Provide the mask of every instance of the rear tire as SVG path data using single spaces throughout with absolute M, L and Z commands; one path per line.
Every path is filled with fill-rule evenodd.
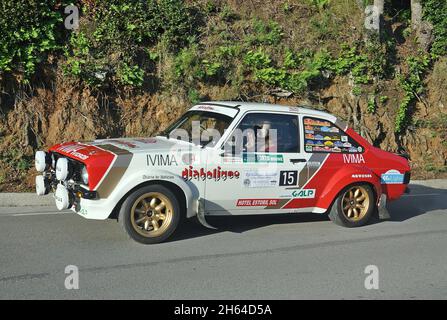
M 375 196 L 370 186 L 365 184 L 358 185 L 352 185 L 345 188 L 340 192 L 333 204 L 329 213 L 329 218 L 336 224 L 341 226 L 350 228 L 363 226 L 369 222 L 374 212 L 376 206 L 375 203 Z
M 165 241 L 174 233 L 179 223 L 181 215 L 180 205 L 174 193 L 164 186 L 158 185 L 150 185 L 138 189 L 131 193 L 123 203 L 119 213 L 119 222 L 129 236 L 129 237 L 138 242 L 144 244 L 153 244 Z

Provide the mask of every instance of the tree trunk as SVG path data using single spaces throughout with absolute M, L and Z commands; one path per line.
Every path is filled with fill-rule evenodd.
M 372 30 L 374 31 L 373 33 L 377 34 L 380 41 L 383 27 L 383 22 L 384 4 L 384 0 L 374 0 L 373 11 L 372 10 L 373 20 L 374 26 Z
M 433 28 L 431 24 L 427 21 L 423 21 L 423 8 L 420 0 L 411 0 L 411 25 L 412 29 L 416 32 L 417 38 L 418 43 L 421 49 L 425 51 L 428 51 L 434 39 L 433 32 Z
M 379 12 L 379 14 L 381 18 L 383 17 L 384 9 L 384 0 L 374 0 L 374 6 L 376 6 Z
M 422 9 L 421 0 L 411 0 L 411 18 L 412 28 L 415 30 L 419 30 L 421 26 L 422 20 Z

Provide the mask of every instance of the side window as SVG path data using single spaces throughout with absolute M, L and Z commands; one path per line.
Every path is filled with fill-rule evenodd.
M 249 152 L 299 153 L 299 141 L 298 136 L 299 132 L 298 121 L 298 116 L 281 114 L 261 113 L 249 113 L 242 120 L 235 132 L 242 136 L 242 152 Z
M 325 153 L 362 153 L 363 149 L 360 145 L 342 130 L 332 123 L 328 121 L 310 117 L 304 117 L 303 121 L 305 136 L 305 152 L 312 153 L 324 152 Z

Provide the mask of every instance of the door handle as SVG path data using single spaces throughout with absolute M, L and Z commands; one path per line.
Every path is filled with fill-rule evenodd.
M 307 162 L 307 160 L 302 158 L 298 158 L 300 159 L 290 159 L 290 162 L 294 164 L 302 162 Z

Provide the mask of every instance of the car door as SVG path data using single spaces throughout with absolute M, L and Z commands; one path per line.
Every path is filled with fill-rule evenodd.
M 282 206 L 290 200 L 289 188 L 298 188 L 300 172 L 306 164 L 306 157 L 301 150 L 299 116 L 295 113 L 284 113 L 260 112 L 256 111 L 244 114 L 236 127 L 221 149 L 217 150 L 214 156 L 208 157 L 207 168 L 211 178 L 206 180 L 205 189 L 205 209 L 208 214 L 223 214 L 228 211 L 233 214 L 264 213 L 282 212 Z

